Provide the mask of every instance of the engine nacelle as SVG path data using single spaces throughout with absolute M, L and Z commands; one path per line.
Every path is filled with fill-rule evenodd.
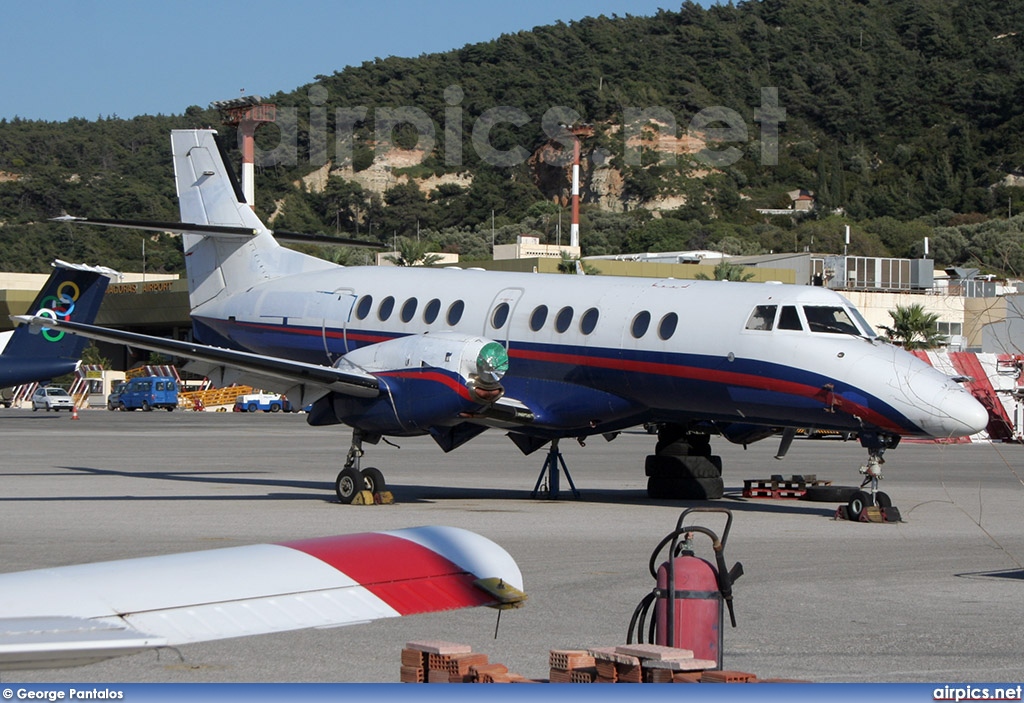
M 341 422 L 383 434 L 422 434 L 434 426 L 455 424 L 465 414 L 497 401 L 505 392 L 500 382 L 508 368 L 508 355 L 502 344 L 486 338 L 450 332 L 441 332 L 404 337 L 354 350 L 337 361 L 335 368 L 356 370 L 374 375 L 380 383 L 382 395 L 374 399 L 356 398 L 333 393 L 318 401 L 308 419 L 311 425 Z

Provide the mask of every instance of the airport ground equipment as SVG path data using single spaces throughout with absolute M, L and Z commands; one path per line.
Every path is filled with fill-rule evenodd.
M 677 521 L 675 530 L 664 537 L 651 554 L 649 569 L 657 585 L 638 605 L 630 621 L 627 642 L 644 643 L 645 625 L 652 605 L 655 609 L 645 637 L 650 643 L 691 650 L 695 658 L 715 661 L 718 669 L 722 669 L 722 640 L 725 608 L 728 608 L 731 625 L 736 626 L 732 600 L 732 583 L 744 573 L 740 562 L 727 569 L 724 549 L 732 525 L 732 513 L 727 508 L 695 507 L 684 510 Z M 691 513 L 721 513 L 726 520 L 721 538 L 709 528 L 695 525 L 683 526 L 686 519 Z M 703 534 L 712 541 L 715 563 L 697 557 L 693 549 L 693 539 L 696 534 Z M 668 560 L 656 567 L 660 553 L 668 545 Z

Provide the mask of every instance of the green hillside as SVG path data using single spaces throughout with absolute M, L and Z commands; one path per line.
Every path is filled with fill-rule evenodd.
M 1024 2 L 989 0 L 767 0 L 705 9 L 691 2 L 653 17 L 602 17 L 542 27 L 440 54 L 368 61 L 267 100 L 278 104 L 278 124 L 261 129 L 256 211 L 282 229 L 334 233 L 384 241 L 413 236 L 468 258 L 488 258 L 492 236 L 499 244 L 531 231 L 554 243 L 558 221 L 568 230 L 568 141 L 559 132 L 559 122 L 593 124 L 594 135 L 584 140 L 582 245 L 586 254 L 716 247 L 735 253 L 805 249 L 841 251 L 844 223 L 852 226 L 851 254 L 917 256 L 927 235 L 938 265 L 967 264 L 1002 273 L 1024 274 L 1024 177 Z M 54 256 L 136 270 L 142 266 L 140 234 L 85 231 L 41 222 L 62 212 L 102 217 L 177 219 L 166 133 L 173 128 L 221 124 L 217 112 L 192 106 L 182 115 L 64 122 L 0 121 L 0 270 L 42 270 Z M 168 236 L 146 239 L 147 270 L 176 271 L 183 265 L 177 242 Z M 817 210 L 801 217 L 763 215 L 757 208 L 786 208 L 795 190 L 813 191 Z M 327 252 L 352 264 L 363 261 L 362 252 Z M 777 124 L 778 146 L 772 143 L 771 124 Z

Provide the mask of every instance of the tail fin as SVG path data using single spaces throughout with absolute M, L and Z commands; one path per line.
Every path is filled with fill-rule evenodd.
M 0 388 L 54 378 L 75 370 L 88 339 L 83 337 L 45 328 L 39 333 L 32 332 L 26 324 L 14 330 L 0 357 Z M 29 313 L 50 317 L 59 317 L 89 324 L 94 322 L 111 276 L 118 275 L 115 271 L 105 268 L 71 264 L 56 260 L 53 272 L 29 309 Z
M 176 184 L 182 223 L 245 228 L 256 233 L 253 237 L 210 232 L 182 234 L 192 310 L 220 296 L 244 290 L 260 282 L 282 276 L 330 267 L 330 263 L 281 247 L 244 199 L 233 172 L 229 167 L 213 130 L 174 130 L 171 137 Z

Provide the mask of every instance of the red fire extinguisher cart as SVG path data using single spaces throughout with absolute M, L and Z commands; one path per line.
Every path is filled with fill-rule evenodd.
M 724 608 L 728 608 L 732 627 L 736 626 L 732 600 L 732 584 L 743 572 L 741 563 L 737 563 L 729 570 L 726 566 L 724 548 L 731 528 L 732 514 L 725 508 L 698 507 L 685 510 L 680 516 L 674 531 L 662 539 L 651 555 L 649 568 L 657 586 L 638 606 L 630 623 L 627 642 L 632 643 L 635 632 L 638 642 L 644 643 L 644 626 L 652 604 L 655 610 L 646 636 L 650 643 L 692 650 L 695 658 L 715 661 L 718 669 L 722 669 L 722 643 Z M 694 525 L 684 526 L 686 516 L 698 513 L 724 513 L 726 521 L 721 539 L 708 528 Z M 699 533 L 711 540 L 716 563 L 697 557 L 693 549 L 693 539 Z M 656 566 L 659 554 L 669 544 L 668 560 Z

